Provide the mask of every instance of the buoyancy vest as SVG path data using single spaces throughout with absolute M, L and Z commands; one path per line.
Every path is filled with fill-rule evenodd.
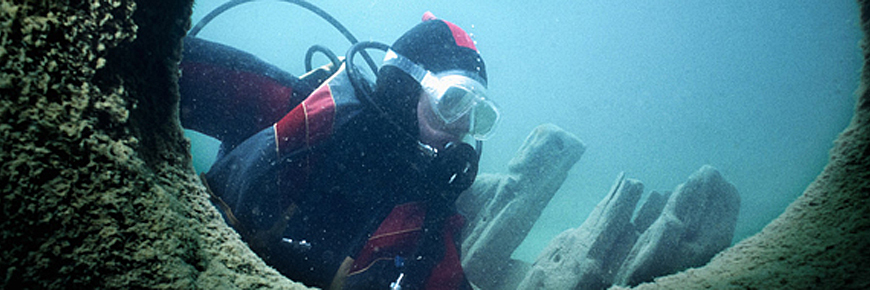
M 185 124 L 232 143 L 231 150 L 222 156 L 205 176 L 211 189 L 227 209 L 224 213 L 251 248 L 269 264 L 291 279 L 322 288 L 330 287 L 347 257 L 355 258 L 345 289 L 360 289 L 395 280 L 401 271 L 416 271 L 417 289 L 453 289 L 467 284 L 459 266 L 457 234 L 461 224 L 452 213 L 427 214 L 425 205 L 404 197 L 415 188 L 414 180 L 402 166 L 401 154 L 390 127 L 383 123 L 361 103 L 349 81 L 344 67 L 314 90 L 275 68 L 247 63 L 251 58 L 231 58 L 232 50 L 221 47 L 225 57 L 184 57 L 189 63 L 182 63 L 182 105 Z M 413 270 L 411 266 L 395 267 L 395 263 L 382 263 L 388 258 L 408 259 L 421 252 L 420 245 L 439 248 L 431 259 L 437 260 Z M 429 225 L 435 234 L 425 235 L 420 231 L 427 216 L 440 216 L 444 221 Z M 392 236 L 398 230 L 403 239 L 383 239 L 384 235 Z M 298 93 L 312 91 L 303 100 Z M 227 65 L 227 59 L 235 59 L 235 65 Z M 271 125 L 262 125 L 265 119 L 273 120 Z M 212 63 L 215 59 L 222 60 L 221 66 Z M 207 108 L 218 112 L 198 112 Z
M 253 249 L 269 264 L 290 278 L 314 286 L 324 287 L 328 285 L 345 257 L 353 255 L 353 251 L 365 240 L 366 236 L 388 212 L 389 205 L 384 198 L 377 198 L 387 193 L 373 186 L 381 182 L 374 180 L 364 183 L 366 175 L 373 180 L 383 167 L 359 155 L 372 154 L 362 147 L 370 141 L 360 140 L 358 146 L 345 146 L 341 138 L 359 138 L 359 133 L 344 127 L 367 127 L 360 118 L 365 114 L 363 106 L 355 96 L 342 68 L 281 119 L 237 145 L 216 162 L 206 176 L 212 189 L 226 204 L 239 224 L 234 226 Z

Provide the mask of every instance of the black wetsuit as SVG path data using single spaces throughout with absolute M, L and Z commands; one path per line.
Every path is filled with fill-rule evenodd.
M 453 238 L 460 226 L 450 203 L 421 202 L 423 193 L 408 157 L 416 152 L 381 117 L 364 106 L 356 96 L 343 68 L 317 88 L 247 54 L 228 47 L 189 37 L 185 42 L 185 52 L 180 85 L 182 96 L 181 118 L 184 126 L 223 140 L 223 152 L 205 177 L 224 214 L 253 250 L 269 264 L 291 279 L 313 286 L 328 288 L 346 257 L 369 257 L 355 261 L 345 287 L 354 288 L 385 287 L 404 273 L 417 289 L 432 284 L 428 277 L 453 281 L 451 285 L 468 286 L 458 264 L 458 239 Z M 401 241 L 371 239 L 374 232 L 405 235 Z M 366 246 L 377 243 L 404 243 L 395 247 L 395 252 L 381 252 L 380 247 Z M 404 257 L 425 257 L 422 262 L 399 263 Z M 409 223 L 394 221 L 420 215 L 420 220 Z M 444 273 L 430 273 L 437 267 Z

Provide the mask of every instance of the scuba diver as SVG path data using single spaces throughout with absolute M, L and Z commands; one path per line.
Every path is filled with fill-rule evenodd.
M 482 141 L 490 136 L 499 118 L 498 108 L 486 95 L 487 78 L 485 66 L 473 41 L 464 30 L 427 12 L 422 22 L 403 34 L 390 46 L 373 42 L 356 43 L 342 61 L 331 54 L 332 64 L 316 69 L 298 78 L 237 49 L 191 36 L 186 37 L 179 86 L 182 98 L 180 118 L 184 127 L 219 139 L 222 143 L 218 159 L 203 177 L 214 202 L 227 221 L 265 262 L 296 282 L 326 289 L 472 289 L 460 266 L 460 235 L 464 218 L 455 211 L 454 201 L 475 179 Z M 370 60 L 364 50 L 373 48 L 387 50 L 375 82 L 366 79 L 352 62 L 357 54 Z

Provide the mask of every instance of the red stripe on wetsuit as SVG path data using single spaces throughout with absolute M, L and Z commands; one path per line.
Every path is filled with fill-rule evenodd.
M 279 154 L 284 154 L 302 149 L 306 149 L 325 140 L 332 134 L 335 115 L 335 103 L 329 85 L 325 84 L 317 89 L 312 94 L 275 124 L 275 132 L 277 148 Z

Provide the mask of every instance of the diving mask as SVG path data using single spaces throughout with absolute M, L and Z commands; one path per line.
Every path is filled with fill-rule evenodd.
M 396 53 L 388 49 L 383 64 L 397 67 L 415 79 L 429 96 L 430 104 L 436 115 L 446 124 L 450 124 L 468 116 L 469 128 L 469 134 L 477 140 L 484 140 L 491 136 L 500 118 L 500 114 L 497 105 L 486 97 L 486 88 L 482 80 L 461 70 L 450 70 L 436 74 L 426 70 L 409 59 Z

